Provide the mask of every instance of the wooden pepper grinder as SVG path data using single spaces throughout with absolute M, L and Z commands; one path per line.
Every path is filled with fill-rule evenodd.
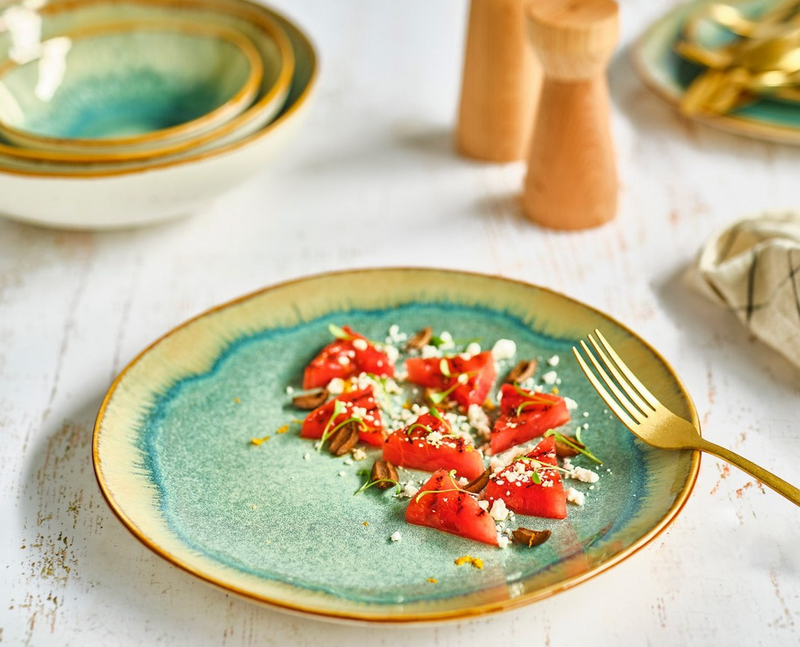
M 541 79 L 540 67 L 528 43 L 525 7 L 525 0 L 471 0 L 463 72 L 456 138 L 456 144 L 460 154 L 470 157 L 493 162 L 506 162 L 524 159 L 527 153 Z
M 613 145 L 610 132 L 610 115 L 606 69 L 618 39 L 618 8 L 614 0 L 533 0 L 528 9 L 530 40 L 543 68 L 544 78 L 531 143 L 528 172 L 524 182 L 523 207 L 528 218 L 543 226 L 560 229 L 582 229 L 600 225 L 612 219 L 616 212 L 618 185 Z

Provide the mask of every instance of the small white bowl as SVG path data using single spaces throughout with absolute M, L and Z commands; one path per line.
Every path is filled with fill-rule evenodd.
M 223 124 L 250 107 L 260 88 L 264 65 L 257 49 L 244 35 L 228 27 L 188 22 L 132 21 L 83 29 L 41 42 L 24 63 L 8 59 L 0 65 L 0 133 L 17 146 L 44 151 L 81 153 L 90 150 L 87 160 L 100 161 L 94 153 L 121 152 L 134 156 L 138 152 L 196 137 Z
M 265 18 L 278 23 L 288 36 L 295 58 L 295 71 L 288 99 L 280 114 L 268 125 L 209 150 L 185 152 L 174 158 L 141 162 L 99 165 L 95 167 L 60 165 L 13 158 L 0 153 L 0 212 L 19 220 L 47 226 L 76 229 L 108 229 L 139 226 L 188 215 L 205 206 L 228 190 L 250 178 L 288 141 L 298 127 L 315 85 L 317 70 L 316 52 L 308 37 L 290 21 L 270 9 L 246 0 L 183 0 L 173 5 L 167 0 L 149 0 L 136 7 L 182 8 L 196 18 L 203 14 L 210 20 L 254 24 Z M 62 2 L 44 7 L 57 8 Z

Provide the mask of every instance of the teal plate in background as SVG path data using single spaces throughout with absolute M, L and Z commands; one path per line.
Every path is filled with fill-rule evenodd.
M 641 79 L 654 91 L 672 105 L 677 106 L 689 85 L 704 68 L 681 57 L 673 49 L 681 38 L 683 28 L 689 16 L 706 6 L 712 4 L 715 0 L 698 0 L 677 7 L 662 17 L 643 34 L 632 49 L 632 58 L 634 66 Z M 690 118 L 726 131 L 755 138 L 790 144 L 800 144 L 800 104 L 791 101 L 761 100 L 725 115 L 716 116 L 698 115 Z M 725 3 L 741 8 L 746 15 L 756 16 L 775 4 L 775 0 L 746 0 Z M 704 45 L 715 48 L 724 36 L 721 30 L 706 29 L 700 34 Z
M 444 270 L 384 269 L 327 274 L 278 285 L 214 309 L 171 331 L 139 355 L 118 377 L 105 398 L 94 429 L 93 459 L 100 488 L 113 510 L 138 539 L 168 561 L 225 590 L 281 608 L 328 618 L 399 623 L 453 619 L 502 610 L 552 595 L 614 565 L 654 538 L 676 516 L 693 487 L 699 463 L 699 453 L 662 451 L 642 444 L 609 414 L 572 359 L 571 346 L 598 327 L 660 400 L 676 413 L 697 423 L 695 408 L 673 371 L 648 345 L 623 326 L 591 308 L 549 290 L 500 278 Z M 304 365 L 331 339 L 328 324 L 349 325 L 373 339 L 383 340 L 392 324 L 409 334 L 426 325 L 460 338 L 480 338 L 485 349 L 502 337 L 517 341 L 517 358 L 541 358 L 543 371 L 557 370 L 560 393 L 579 403 L 567 431 L 584 424 L 583 438 L 604 461 L 595 486 L 569 481 L 587 496 L 584 507 L 570 506 L 567 520 L 546 520 L 517 516 L 517 525 L 553 531 L 549 542 L 532 550 L 515 545 L 500 549 L 404 522 L 406 499 L 373 489 L 353 497 L 378 451 L 370 450 L 368 459 L 349 464 L 300 438 L 287 386 L 299 387 Z M 483 570 L 453 562 L 466 554 L 483 559 Z M 555 368 L 545 365 L 556 354 L 561 360 Z M 270 440 L 255 446 L 250 439 L 266 436 Z M 389 540 L 399 530 L 402 541 Z

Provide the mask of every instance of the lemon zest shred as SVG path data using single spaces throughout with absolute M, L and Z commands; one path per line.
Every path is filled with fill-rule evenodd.
M 262 445 L 263 444 L 269 440 L 272 437 L 268 435 L 261 438 L 251 438 L 251 444 L 258 446 Z
M 456 559 L 454 562 L 458 567 L 465 564 L 469 564 L 478 569 L 483 570 L 483 560 L 479 558 L 473 557 L 470 555 L 465 555 Z

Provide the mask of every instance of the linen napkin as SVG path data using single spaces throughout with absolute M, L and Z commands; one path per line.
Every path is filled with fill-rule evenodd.
M 741 322 L 759 339 L 782 354 L 800 368 L 800 214 L 793 212 L 765 214 L 740 220 L 713 236 L 702 248 L 687 277 L 691 284 L 712 300 L 732 310 Z

